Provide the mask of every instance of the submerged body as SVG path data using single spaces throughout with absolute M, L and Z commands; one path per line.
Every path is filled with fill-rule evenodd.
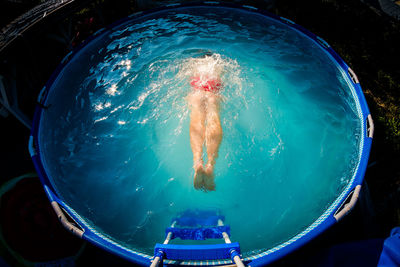
M 188 100 L 191 112 L 190 117 L 190 141 L 193 154 L 194 182 L 194 188 L 206 191 L 215 191 L 214 168 L 223 134 L 221 125 L 219 108 L 221 99 L 219 92 L 222 87 L 220 76 L 222 72 L 222 68 L 216 59 L 211 56 L 206 56 L 199 59 L 195 59 L 193 71 L 194 72 L 190 83 L 193 90 L 189 95 Z M 203 147 L 204 143 L 206 148 L 207 158 L 206 164 L 204 166 L 203 153 Z

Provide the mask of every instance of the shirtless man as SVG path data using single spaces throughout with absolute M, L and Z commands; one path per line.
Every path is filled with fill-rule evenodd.
M 222 67 L 216 59 L 211 55 L 207 55 L 201 58 L 194 59 L 193 70 L 190 83 L 193 89 L 188 96 L 188 102 L 191 110 L 190 119 L 190 141 L 193 154 L 194 182 L 194 188 L 206 191 L 215 191 L 214 172 L 214 168 L 218 154 L 219 147 L 222 140 L 222 129 L 220 120 L 219 109 L 221 98 L 219 92 L 222 87 L 222 82 L 220 78 L 222 71 Z M 207 157 L 206 165 L 203 161 L 203 146 L 205 142 Z

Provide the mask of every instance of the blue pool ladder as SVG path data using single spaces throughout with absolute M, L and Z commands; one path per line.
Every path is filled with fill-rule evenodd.
M 162 265 L 163 259 L 178 260 L 218 260 L 230 258 L 239 267 L 245 267 L 240 257 L 240 246 L 238 242 L 232 243 L 230 239 L 230 227 L 224 224 L 224 216 L 218 214 L 214 211 L 187 210 L 172 220 L 171 226 L 166 229 L 166 237 L 162 245 L 157 243 L 154 249 L 154 257 L 150 266 L 154 267 Z M 198 240 L 215 239 L 224 238 L 225 244 L 201 245 L 177 245 L 169 244 L 170 241 L 178 237 L 183 240 Z

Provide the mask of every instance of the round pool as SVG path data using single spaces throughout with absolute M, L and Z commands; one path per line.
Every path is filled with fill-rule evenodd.
M 348 73 L 348 67 L 326 42 L 290 21 L 250 7 L 219 6 L 213 2 L 198 6 L 176 6 L 134 15 L 97 33 L 81 47 L 65 58 L 42 92 L 34 121 L 32 155 L 49 198 L 62 207 L 82 230 L 84 238 L 134 261 L 144 263 L 153 256 L 154 244 L 165 239 L 165 229 L 179 212 L 189 209 L 215 209 L 225 216 L 225 223 L 231 227 L 231 239 L 240 243 L 242 256 L 246 262 L 261 258 L 265 263 L 303 244 L 335 222 L 335 214 L 348 195 L 362 182 L 371 141 L 368 135 L 366 122 L 369 112 L 357 80 Z M 216 191 L 206 193 L 193 188 L 193 161 L 189 132 L 190 111 L 187 96 L 193 90 L 190 85 L 191 61 L 210 53 L 223 70 L 220 114 L 223 137 L 215 167 Z M 186 241 L 174 240 L 175 244 L 193 244 Z

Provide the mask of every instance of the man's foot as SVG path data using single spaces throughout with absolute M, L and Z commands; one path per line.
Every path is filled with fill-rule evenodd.
M 214 167 L 212 164 L 208 163 L 209 164 L 206 164 L 204 181 L 203 184 L 206 191 L 215 191 L 216 183 L 215 185 L 214 176 Z
M 200 190 L 198 189 L 203 189 L 204 191 L 204 185 L 205 171 L 203 167 L 203 163 L 201 160 L 194 165 L 195 174 L 194 175 L 194 185 L 195 189 Z

